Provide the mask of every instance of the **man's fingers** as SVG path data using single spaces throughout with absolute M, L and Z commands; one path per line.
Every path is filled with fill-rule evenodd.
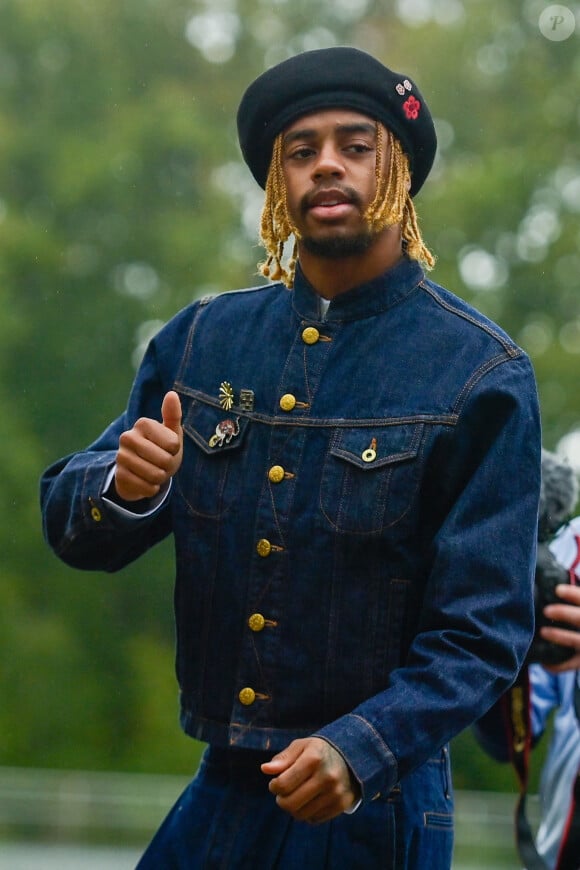
M 123 499 L 127 501 L 133 501 L 145 498 L 153 498 L 160 491 L 160 484 L 147 482 L 141 475 L 136 475 L 128 469 L 118 465 L 115 474 L 115 488 L 118 495 Z
M 544 615 L 549 619 L 565 623 L 572 628 L 580 628 L 580 607 L 573 605 L 561 603 L 563 604 L 553 604 L 547 605 L 544 609 Z
M 557 674 L 580 669 L 580 653 L 577 653 L 564 662 L 557 665 L 544 665 L 545 669 L 552 673 Z
M 327 796 L 319 793 L 312 793 L 307 787 L 294 792 L 290 797 L 276 796 L 276 802 L 281 809 L 289 813 L 297 820 L 314 823 L 318 822 L 318 817 L 322 815 L 328 808 L 329 800 Z
M 292 815 L 295 819 L 313 824 L 319 824 L 342 813 L 352 805 L 352 795 L 342 788 L 333 787 L 326 783 L 319 783 L 312 780 L 308 780 L 295 790 L 288 794 L 276 794 L 276 802 L 281 809 Z
M 553 627 L 541 627 L 540 632 L 541 636 L 546 640 L 550 642 L 580 651 L 580 634 L 576 631 Z
M 568 602 L 580 606 L 580 586 L 569 584 L 558 584 L 555 591 L 559 597 Z
M 122 433 L 119 440 L 118 460 L 137 472 L 139 466 L 150 465 L 166 473 L 171 469 L 175 455 L 179 452 L 180 446 L 177 436 L 156 421 L 150 420 L 138 420 L 133 429 Z
M 171 464 L 172 458 L 170 454 L 152 444 L 141 454 L 120 445 L 117 455 L 117 469 L 123 469 L 150 484 L 160 486 L 166 481 Z

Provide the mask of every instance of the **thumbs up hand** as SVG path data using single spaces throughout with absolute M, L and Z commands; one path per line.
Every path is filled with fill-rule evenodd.
M 120 436 L 115 469 L 115 490 L 120 499 L 130 502 L 154 497 L 178 470 L 181 464 L 183 452 L 183 435 L 181 423 L 182 412 L 178 394 L 170 390 L 164 397 L 161 410 L 162 422 L 149 418 L 140 418 L 131 429 L 126 431 Z

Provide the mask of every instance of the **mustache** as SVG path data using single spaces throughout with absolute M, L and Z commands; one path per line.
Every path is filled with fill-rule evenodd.
M 325 192 L 338 193 L 344 201 L 358 207 L 362 207 L 362 201 L 360 196 L 356 190 L 350 187 L 334 183 L 333 185 L 319 186 L 304 194 L 300 200 L 299 205 L 301 214 L 304 215 L 311 207 L 316 197 Z

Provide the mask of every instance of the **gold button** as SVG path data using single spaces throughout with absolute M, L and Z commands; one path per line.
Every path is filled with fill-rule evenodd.
M 277 465 L 273 465 L 270 469 L 268 473 L 269 480 L 273 483 L 280 483 L 284 479 L 285 473 L 283 467 Z
M 258 553 L 261 557 L 265 557 L 269 556 L 272 550 L 272 546 L 270 542 L 266 539 L 260 539 L 257 544 L 256 548 Z
M 248 624 L 251 630 L 255 632 L 259 632 L 263 630 L 266 621 L 263 615 L 259 613 L 255 613 L 250 616 L 248 620 Z
M 302 333 L 302 338 L 305 344 L 310 345 L 317 343 L 320 337 L 319 331 L 314 327 L 310 326 L 305 328 Z
M 95 506 L 93 506 L 91 510 L 91 516 L 93 520 L 93 521 L 97 523 L 101 521 L 102 517 L 101 511 Z
M 285 394 L 280 400 L 280 408 L 285 411 L 288 412 L 293 410 L 296 404 L 296 398 L 291 394 Z
M 254 703 L 256 697 L 256 693 L 253 689 L 249 687 L 245 687 L 240 691 L 238 696 L 240 701 L 243 705 L 248 706 Z

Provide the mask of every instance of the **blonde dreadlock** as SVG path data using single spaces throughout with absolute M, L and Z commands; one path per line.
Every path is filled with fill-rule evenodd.
M 409 192 L 410 182 L 409 158 L 404 154 L 401 143 L 390 131 L 377 124 L 376 166 L 375 164 L 376 190 L 375 196 L 368 208 L 365 216 L 371 228 L 376 232 L 393 225 L 400 223 L 403 240 L 406 246 L 406 253 L 410 258 L 418 261 L 427 270 L 432 269 L 436 259 L 426 246 L 422 238 L 413 201 Z M 388 166 L 383 168 L 384 133 L 386 133 L 389 155 Z
M 389 226 L 400 224 L 407 255 L 420 262 L 425 269 L 433 269 L 435 258 L 423 242 L 413 202 L 409 193 L 410 181 L 409 162 L 398 139 L 388 130 L 377 123 L 377 137 L 375 170 L 376 182 L 376 193 L 364 216 L 371 230 L 377 232 Z M 292 288 L 297 255 L 297 241 L 301 238 L 288 213 L 286 188 L 282 165 L 282 134 L 275 139 L 270 167 L 265 188 L 265 199 L 260 222 L 260 237 L 268 258 L 257 267 L 264 277 L 282 281 L 288 288 Z M 294 248 L 286 268 L 282 262 L 285 242 L 294 234 Z M 389 149 L 388 167 L 383 167 L 384 136 L 385 132 Z
M 300 237 L 297 229 L 293 224 L 288 213 L 286 188 L 282 165 L 282 133 L 275 138 L 271 163 L 265 187 L 265 199 L 260 222 L 260 238 L 267 254 L 267 260 L 257 266 L 262 275 L 273 280 L 281 280 L 288 288 L 292 287 L 297 254 L 297 241 Z M 286 271 L 282 263 L 284 244 L 292 233 L 295 238 L 294 249 Z

